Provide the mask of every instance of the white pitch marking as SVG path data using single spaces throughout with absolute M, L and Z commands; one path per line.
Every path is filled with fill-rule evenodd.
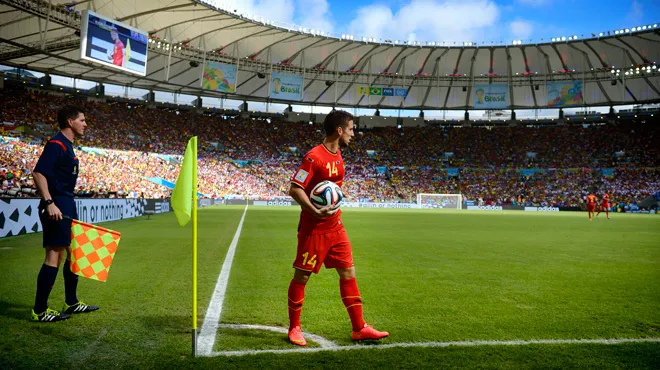
M 276 333 L 288 334 L 288 330 L 286 328 L 269 326 L 259 325 L 233 324 L 218 324 L 218 328 L 243 329 L 260 330 L 278 332 Z M 303 332 L 305 337 L 319 344 L 321 348 L 335 348 L 339 347 L 337 344 L 323 337 L 313 334 L 307 332 Z
M 660 343 L 660 338 L 601 339 L 551 339 L 529 340 L 493 341 L 467 341 L 445 342 L 409 342 L 366 345 L 362 344 L 332 347 L 333 348 L 298 348 L 278 350 L 254 350 L 232 351 L 212 352 L 210 356 L 235 356 L 254 355 L 268 353 L 276 354 L 305 353 L 332 351 L 340 351 L 370 349 L 405 348 L 418 347 L 467 347 L 490 346 L 515 346 L 537 344 L 605 344 L 607 345 L 629 343 Z
M 216 334 L 220 319 L 230 272 L 237 244 L 240 236 L 248 206 L 247 204 L 233 239 L 230 245 L 219 276 L 208 308 L 197 341 L 198 356 L 210 356 L 212 352 Z

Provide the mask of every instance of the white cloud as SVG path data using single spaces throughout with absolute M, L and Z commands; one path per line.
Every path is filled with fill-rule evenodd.
M 520 39 L 522 40 L 529 39 L 533 32 L 533 23 L 523 20 L 517 20 L 509 23 L 509 27 L 511 36 L 515 39 Z
M 413 36 L 416 40 L 455 41 L 473 41 L 482 40 L 484 29 L 494 26 L 499 14 L 499 9 L 493 1 L 485 0 L 470 0 L 462 1 L 450 0 L 446 1 L 430 0 L 412 0 L 394 12 L 389 7 L 382 5 L 371 5 L 358 9 L 357 16 L 348 26 L 348 32 L 356 35 L 388 39 L 407 40 Z
M 298 26 L 305 27 L 309 29 L 321 30 L 325 32 L 332 32 L 334 28 L 330 12 L 330 7 L 327 0 L 203 0 L 209 3 L 232 12 L 236 10 L 238 14 L 244 14 L 251 18 L 268 20 L 280 22 L 291 28 Z
M 298 0 L 297 3 L 296 23 L 304 27 L 311 29 L 320 30 L 326 32 L 332 32 L 334 29 L 333 23 L 331 19 L 330 8 L 327 0 Z
M 629 23 L 633 26 L 641 24 L 644 18 L 644 14 L 642 6 L 637 0 L 633 0 L 631 7 L 625 19 Z
M 273 20 L 293 24 L 295 7 L 294 0 L 203 0 L 220 8 L 226 9 L 230 11 L 237 10 L 237 14 L 245 14 L 250 18 L 254 17 L 258 19 L 262 17 L 266 20 Z

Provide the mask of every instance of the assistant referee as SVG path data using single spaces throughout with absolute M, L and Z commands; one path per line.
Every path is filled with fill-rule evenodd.
M 60 132 L 53 136 L 46 144 L 33 172 L 34 181 L 42 198 L 38 208 L 43 230 L 43 246 L 45 250 L 45 260 L 38 275 L 35 303 L 31 315 L 31 320 L 39 322 L 53 322 L 65 320 L 75 313 L 83 313 L 97 311 L 99 307 L 88 305 L 78 300 L 76 293 L 78 281 L 78 276 L 72 273 L 70 266 L 71 252 L 71 219 L 77 219 L 77 213 L 74 197 L 74 191 L 79 171 L 79 161 L 74 152 L 73 147 L 74 138 L 83 134 L 87 125 L 83 111 L 76 106 L 64 106 L 58 112 L 58 121 Z M 66 262 L 63 269 L 63 275 L 65 286 L 65 303 L 62 312 L 48 308 L 48 299 L 56 278 L 65 250 L 66 252 Z

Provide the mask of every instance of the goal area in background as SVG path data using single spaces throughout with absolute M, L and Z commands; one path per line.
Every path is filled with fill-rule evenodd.
M 462 194 L 427 194 L 421 193 L 417 195 L 417 203 L 419 208 L 426 209 L 453 209 L 458 210 L 462 209 Z

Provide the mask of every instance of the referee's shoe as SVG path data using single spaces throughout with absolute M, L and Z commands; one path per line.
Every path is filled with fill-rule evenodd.
M 43 312 L 37 315 L 32 309 L 31 316 L 31 320 L 38 322 L 54 322 L 61 321 L 69 319 L 72 316 L 66 313 L 62 314 L 58 311 L 48 308 Z
M 79 302 L 75 304 L 70 306 L 65 303 L 63 308 L 62 311 L 66 314 L 73 314 L 86 313 L 98 310 L 100 308 L 97 306 L 88 305 L 81 301 L 79 301 Z

